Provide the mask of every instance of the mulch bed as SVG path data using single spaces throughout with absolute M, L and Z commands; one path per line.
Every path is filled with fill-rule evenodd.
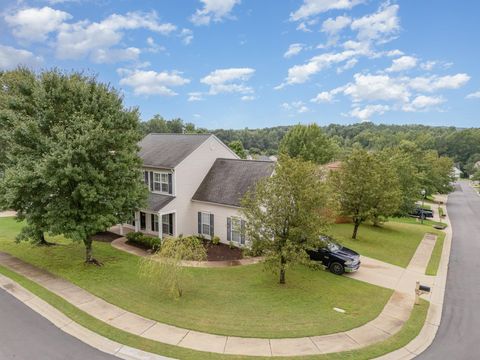
M 230 248 L 230 246 L 225 244 L 220 243 L 214 246 L 210 241 L 204 240 L 204 245 L 206 249 L 207 253 L 207 261 L 218 261 L 235 260 L 239 260 L 243 258 L 243 253 L 241 249 L 236 247 Z
M 121 237 L 123 237 L 122 236 L 109 231 L 103 231 L 105 232 L 100 232 L 96 234 L 92 237 L 94 241 L 105 242 L 111 242 Z

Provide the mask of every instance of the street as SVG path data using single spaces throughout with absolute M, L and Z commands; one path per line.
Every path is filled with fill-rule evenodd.
M 59 329 L 11 295 L 0 289 L 0 360 L 34 360 L 113 360 L 118 358 L 99 351 L 87 345 Z
M 453 229 L 453 235 L 452 244 L 442 320 L 435 339 L 430 347 L 422 354 L 416 358 L 420 360 L 446 359 L 467 360 L 480 358 L 478 351 L 480 332 L 480 312 L 478 308 L 480 301 L 480 203 L 480 198 L 467 182 L 460 182 L 455 191 L 449 197 L 447 208 Z

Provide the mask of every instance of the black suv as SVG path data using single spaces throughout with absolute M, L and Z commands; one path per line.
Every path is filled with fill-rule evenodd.
M 414 209 L 410 214 L 412 217 L 416 217 L 421 219 L 432 218 L 433 218 L 433 210 L 427 209 L 422 209 L 422 208 L 417 206 Z
M 311 260 L 320 262 L 332 272 L 337 275 L 341 275 L 345 272 L 354 272 L 358 270 L 360 266 L 360 255 L 354 251 L 341 245 L 328 236 L 322 236 L 320 239 L 322 244 L 318 250 L 308 250 L 307 252 Z

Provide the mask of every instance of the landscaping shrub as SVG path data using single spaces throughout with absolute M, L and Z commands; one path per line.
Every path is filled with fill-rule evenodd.
M 250 247 L 249 248 L 245 248 L 243 249 L 245 257 L 246 256 L 253 257 L 257 257 L 265 255 L 264 254 L 265 248 L 264 244 L 260 241 L 253 241 Z
M 220 242 L 220 238 L 218 236 L 214 236 L 211 241 L 213 245 L 218 245 Z
M 156 251 L 160 249 L 161 245 L 161 239 L 157 237 L 147 235 L 140 232 L 131 232 L 126 235 L 128 242 L 132 243 L 139 246 Z
M 444 217 L 446 216 L 442 207 L 440 207 L 438 208 L 439 214 L 440 217 Z

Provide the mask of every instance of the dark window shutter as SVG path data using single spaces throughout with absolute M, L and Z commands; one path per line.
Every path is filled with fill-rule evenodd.
M 147 171 L 144 171 L 144 180 L 145 184 L 149 185 L 147 184 L 149 184 L 148 173 Z
M 210 214 L 210 236 L 213 237 L 214 235 L 214 214 Z
M 198 212 L 198 233 L 201 234 L 202 234 L 202 213 L 200 212 Z
M 174 234 L 173 231 L 173 214 L 171 214 L 173 213 L 169 214 L 169 234 L 173 235 Z
M 154 231 L 155 231 L 155 221 L 154 223 L 155 215 L 153 214 L 151 214 L 151 230 Z
M 173 193 L 172 175 L 170 172 L 168 175 L 168 193 L 171 194 Z
M 153 191 L 154 189 L 153 177 L 153 173 L 152 171 L 148 172 L 150 173 L 150 190 Z
M 229 216 L 227 219 L 227 241 L 231 241 L 231 219 Z
M 245 228 L 246 222 L 245 220 L 241 220 L 241 238 L 240 240 L 241 244 L 245 244 Z

